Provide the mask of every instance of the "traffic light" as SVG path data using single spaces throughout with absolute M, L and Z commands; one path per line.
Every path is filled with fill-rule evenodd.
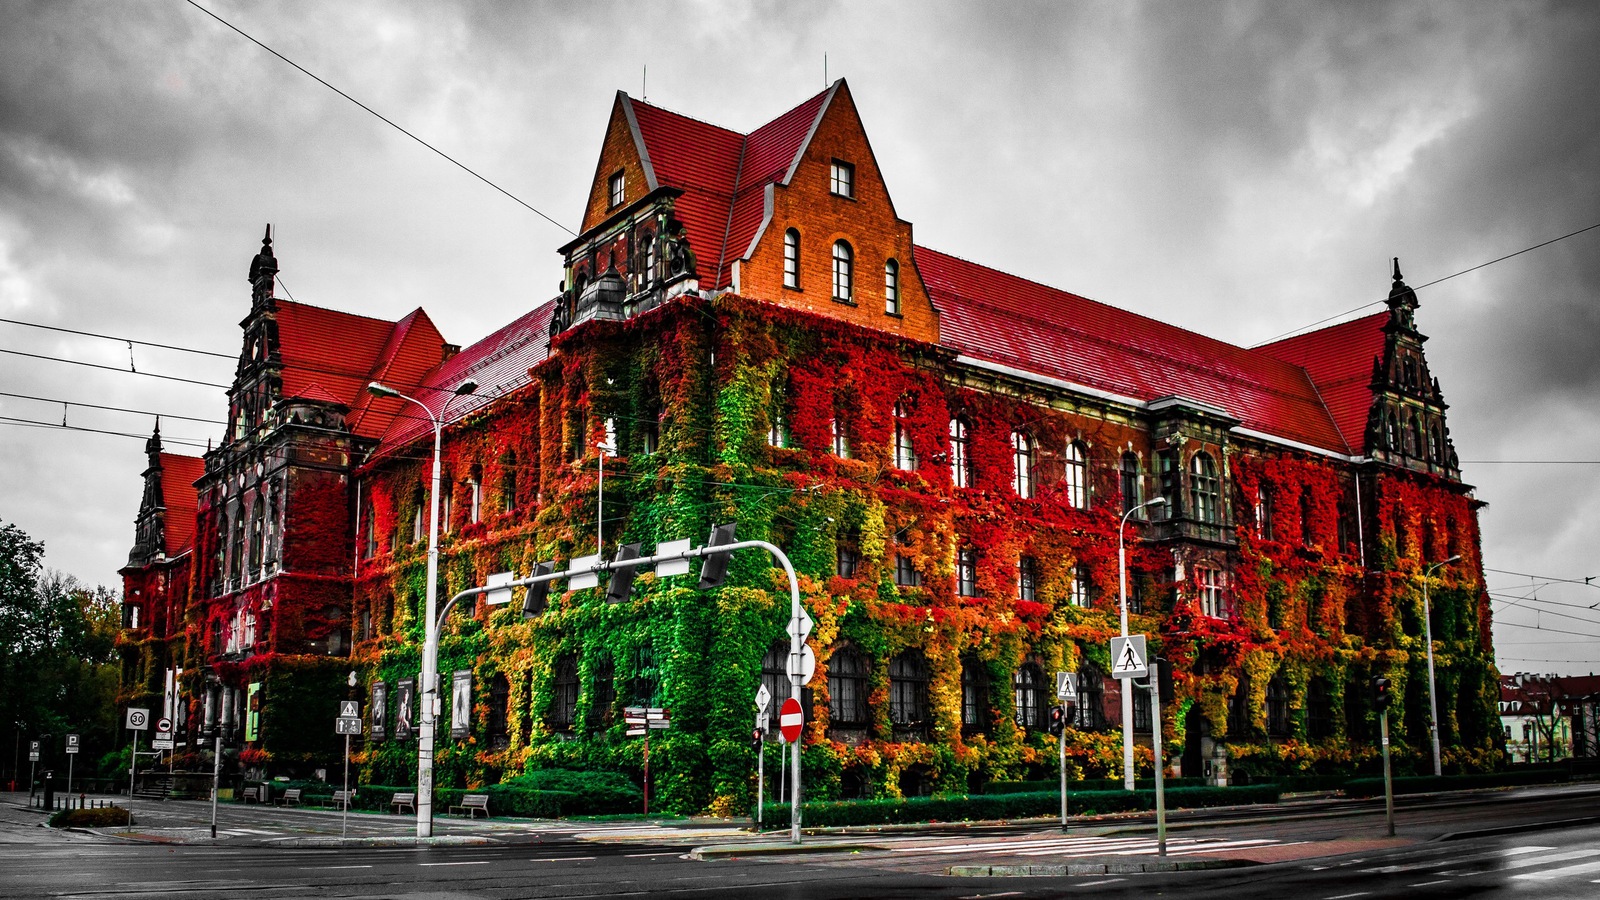
M 1052 735 L 1057 736 L 1061 736 L 1064 731 L 1066 723 L 1066 708 L 1061 705 L 1051 706 L 1049 713 L 1049 730 Z
M 1164 705 L 1171 705 L 1174 701 L 1174 684 L 1172 674 L 1172 667 L 1166 659 L 1157 657 L 1156 661 L 1159 665 L 1158 672 L 1158 695 L 1160 703 Z
M 544 612 L 547 607 L 551 581 L 536 582 L 528 586 L 522 612 L 525 619 L 530 619 Z M 534 577 L 551 574 L 554 570 L 555 562 L 538 562 L 534 567 L 532 573 Z
M 762 729 L 758 728 L 752 731 L 751 749 L 760 751 L 764 740 L 764 733 Z
M 1375 708 L 1380 712 L 1388 711 L 1392 702 L 1392 695 L 1390 689 L 1390 679 L 1378 676 L 1372 678 L 1373 700 Z
M 632 584 L 636 570 L 635 566 L 621 566 L 628 560 L 637 559 L 640 555 L 641 543 L 634 543 L 620 546 L 611 573 L 606 600 L 610 604 L 621 603 L 630 597 Z
M 698 589 L 707 590 L 719 587 L 725 582 L 730 556 L 730 552 L 710 553 L 704 557 Z M 734 543 L 736 523 L 714 525 L 706 546 L 712 548 Z

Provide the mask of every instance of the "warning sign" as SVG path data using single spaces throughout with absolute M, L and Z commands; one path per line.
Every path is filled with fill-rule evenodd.
M 1116 637 L 1111 639 L 1111 673 L 1114 678 L 1122 679 L 1147 677 L 1149 673 L 1147 662 L 1146 639 L 1144 635 L 1132 635 L 1127 637 Z

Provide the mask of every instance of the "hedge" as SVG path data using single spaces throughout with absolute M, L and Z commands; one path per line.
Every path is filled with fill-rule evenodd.
M 854 801 L 828 801 L 804 804 L 802 821 L 805 826 L 827 827 L 983 820 L 1006 820 L 1059 814 L 1061 800 L 1058 791 Z M 1168 808 L 1195 808 L 1277 802 L 1280 792 L 1276 784 L 1234 788 L 1182 787 L 1165 791 Z M 1154 808 L 1154 791 L 1071 791 L 1069 786 L 1069 810 L 1073 816 L 1145 810 Z M 775 829 L 788 826 L 790 806 L 773 804 L 765 807 L 764 824 Z
M 1406 776 L 1393 778 L 1394 794 L 1404 794 L 1556 783 L 1570 781 L 1570 775 L 1563 769 L 1555 769 L 1447 776 Z M 1350 797 L 1372 797 L 1384 794 L 1384 778 L 1355 778 L 1345 783 L 1345 794 Z
M 130 825 L 132 821 L 129 809 L 114 806 L 88 809 L 67 809 L 56 812 L 48 819 L 48 826 L 54 828 L 92 828 Z
M 1059 792 L 1059 779 L 1045 779 L 1019 782 L 991 782 L 982 788 L 981 793 L 987 795 L 1022 793 Z M 1121 789 L 1124 782 L 1119 778 L 1098 778 L 1069 781 L 1069 792 L 1086 791 L 1107 791 Z M 1174 777 L 1165 779 L 1164 786 L 1169 790 L 1180 787 L 1204 787 L 1204 779 L 1199 777 Z M 1138 778 L 1135 783 L 1137 790 L 1154 790 L 1154 778 Z

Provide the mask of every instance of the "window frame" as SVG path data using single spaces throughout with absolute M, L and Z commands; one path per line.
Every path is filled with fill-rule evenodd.
M 870 723 L 868 699 L 870 667 L 866 659 L 853 644 L 846 643 L 839 646 L 829 655 L 827 676 L 829 699 L 830 727 L 862 728 Z
M 1020 429 L 1012 431 L 1013 490 L 1020 499 L 1032 499 L 1034 495 L 1034 479 L 1035 445 L 1030 435 Z
M 926 656 L 920 649 L 908 648 L 893 658 L 889 665 L 890 699 L 890 721 L 894 728 L 908 730 L 924 730 L 930 721 L 929 691 L 931 675 Z
M 830 165 L 829 182 L 829 191 L 832 196 L 848 199 L 856 200 L 854 175 L 856 170 L 853 164 L 833 158 Z
M 801 290 L 800 271 L 800 235 L 797 229 L 789 228 L 784 232 L 783 247 L 783 286 L 788 289 Z
M 1067 443 L 1063 459 L 1064 467 L 1064 479 L 1067 491 L 1069 504 L 1075 509 L 1084 510 L 1089 509 L 1088 452 L 1085 443 L 1075 440 Z
M 1013 674 L 1012 682 L 1014 706 L 1014 722 L 1025 731 L 1038 731 L 1048 727 L 1048 706 L 1042 667 L 1032 660 L 1023 662 Z
M 1227 591 L 1226 580 L 1221 569 L 1211 565 L 1198 565 L 1195 569 L 1195 579 L 1201 613 L 1209 618 L 1227 620 L 1233 618 Z
M 893 457 L 894 467 L 902 471 L 916 471 L 919 466 L 909 424 L 909 415 L 907 411 L 907 400 L 903 398 L 893 406 Z
M 619 169 L 608 176 L 607 189 L 608 210 L 616 209 L 624 203 L 626 195 L 626 178 L 624 170 Z
M 1093 607 L 1092 584 L 1089 571 L 1087 566 L 1080 563 L 1073 566 L 1073 578 L 1069 591 L 1069 604 L 1075 608 L 1088 609 Z
M 885 262 L 885 314 L 893 316 L 902 316 L 900 292 L 899 265 L 897 259 L 891 258 Z
M 1202 449 L 1190 457 L 1190 484 L 1191 516 L 1194 520 L 1209 524 L 1218 524 L 1222 520 L 1220 507 L 1222 482 L 1214 458 Z
M 971 452 L 971 428 L 965 417 L 960 415 L 951 418 L 949 427 L 952 486 L 958 488 L 969 488 L 973 486 L 974 477 Z
M 1139 455 L 1130 450 L 1123 453 L 1120 458 L 1119 471 L 1119 485 L 1121 490 L 1123 507 L 1122 512 L 1126 514 L 1139 507 L 1142 500 L 1142 475 Z
M 961 713 L 961 728 L 966 733 L 989 733 L 991 724 L 988 671 L 980 660 L 970 654 L 960 657 Z
M 957 550 L 956 569 L 956 580 L 957 594 L 962 597 L 975 598 L 979 596 L 977 585 L 977 577 L 978 557 L 976 549 L 971 546 L 963 546 Z
M 1032 602 L 1037 602 L 1038 569 L 1036 559 L 1030 555 L 1024 554 L 1019 556 L 1017 566 L 1017 599 Z
M 839 239 L 834 242 L 832 253 L 832 299 L 837 302 L 854 306 L 853 282 L 854 256 L 853 248 L 847 240 Z

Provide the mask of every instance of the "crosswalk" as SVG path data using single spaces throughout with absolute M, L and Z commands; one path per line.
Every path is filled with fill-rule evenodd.
M 1360 873 L 1425 879 L 1409 886 L 1431 886 L 1488 875 L 1508 878 L 1509 882 L 1533 884 L 1569 880 L 1585 881 L 1600 885 L 1600 847 L 1574 847 L 1564 848 L 1535 844 L 1494 848 L 1445 846 L 1424 847 L 1391 857 L 1385 864 L 1358 868 Z M 1353 860 L 1342 864 L 1354 867 L 1371 860 Z M 1308 869 L 1319 870 L 1325 866 L 1307 866 Z
M 987 854 L 1020 857 L 1101 857 L 1157 855 L 1158 841 L 1150 837 L 1106 837 L 1082 836 L 1042 838 L 1022 840 L 992 840 L 930 845 L 913 845 L 892 848 L 892 852 L 906 854 L 951 855 Z M 1272 839 L 1213 840 L 1190 838 L 1175 838 L 1168 841 L 1167 856 L 1182 856 L 1240 850 L 1269 845 L 1283 846 L 1287 843 Z

